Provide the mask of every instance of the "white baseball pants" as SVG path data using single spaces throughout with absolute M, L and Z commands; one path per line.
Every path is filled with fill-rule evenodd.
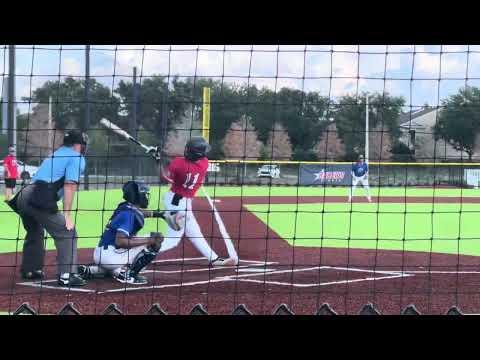
M 171 204 L 175 194 L 169 190 L 164 197 L 164 202 L 165 210 L 170 211 L 176 211 L 184 214 L 182 229 L 178 231 L 176 231 L 168 227 L 159 252 L 161 253 L 171 249 L 178 245 L 184 234 L 185 234 L 199 252 L 210 261 L 215 260 L 218 256 L 208 244 L 202 233 L 199 225 L 194 215 L 192 208 L 192 198 L 182 198 L 177 205 Z
M 350 202 L 352 198 L 354 193 L 354 192 L 356 188 L 359 183 L 363 186 L 366 192 L 368 201 L 371 201 L 371 199 L 368 181 L 368 177 L 365 175 L 361 177 L 352 176 L 352 186 L 350 187 L 349 200 Z
M 121 248 L 117 249 L 113 246 L 108 246 L 106 250 L 102 247 L 96 247 L 94 251 L 94 262 L 100 269 L 93 269 L 91 266 L 91 271 L 95 273 L 101 272 L 101 269 L 105 270 L 111 272 L 118 273 L 122 267 L 133 263 L 133 262 L 137 256 L 142 250 L 146 249 L 146 246 L 139 246 L 128 249 L 123 249 Z

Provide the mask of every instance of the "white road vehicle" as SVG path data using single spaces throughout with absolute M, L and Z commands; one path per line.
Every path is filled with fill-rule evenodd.
M 278 165 L 264 164 L 266 165 L 262 165 L 258 170 L 257 175 L 259 177 L 280 178 L 280 169 Z

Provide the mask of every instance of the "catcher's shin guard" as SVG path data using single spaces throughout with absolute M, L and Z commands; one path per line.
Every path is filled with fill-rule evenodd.
M 159 252 L 162 243 L 164 238 L 163 237 L 162 233 L 158 232 L 151 232 L 150 235 L 150 237 L 154 239 L 154 243 L 147 246 L 147 250 L 156 254 L 157 253 Z
M 146 249 L 144 249 L 137 255 L 130 267 L 130 275 L 135 276 L 143 269 L 149 264 L 153 261 L 157 254 L 156 252 L 150 251 Z

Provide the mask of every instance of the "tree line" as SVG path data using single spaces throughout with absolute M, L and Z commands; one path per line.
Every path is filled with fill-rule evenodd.
M 211 88 L 211 112 L 210 139 L 212 146 L 212 158 L 220 159 L 228 157 L 268 159 L 319 160 L 330 158 L 337 160 L 351 160 L 364 151 L 365 139 L 366 94 L 362 93 L 357 96 L 345 95 L 334 101 L 313 91 L 309 92 L 290 88 L 283 88 L 276 92 L 266 87 L 258 88 L 254 85 L 239 85 L 211 79 L 184 79 L 176 77 L 169 82 L 163 75 L 142 79 L 137 86 L 137 101 L 134 105 L 134 90 L 132 82 L 121 80 L 113 90 L 93 78 L 89 80 L 90 120 L 89 128 L 98 128 L 100 119 L 105 117 L 128 129 L 136 106 L 137 132 L 138 136 L 148 142 L 181 141 L 177 134 L 181 131 L 188 133 L 192 127 L 201 125 L 203 87 Z M 465 88 L 443 101 L 444 108 L 435 127 L 435 137 L 444 139 L 456 148 L 473 154 L 476 136 L 480 131 L 480 90 L 476 88 Z M 369 113 L 371 136 L 370 146 L 378 147 L 377 156 L 394 159 L 413 159 L 409 149 L 399 141 L 401 133 L 399 119 L 406 101 L 401 97 L 377 93 L 369 95 Z M 68 77 L 60 81 L 48 81 L 32 92 L 32 96 L 22 99 L 32 103 L 47 103 L 52 98 L 52 112 L 56 127 L 61 130 L 71 128 L 85 129 L 85 114 L 87 107 L 85 101 L 85 81 Z M 105 151 L 106 142 L 100 133 L 89 130 L 93 149 Z M 19 128 L 28 127 L 28 114 L 21 114 L 18 121 Z

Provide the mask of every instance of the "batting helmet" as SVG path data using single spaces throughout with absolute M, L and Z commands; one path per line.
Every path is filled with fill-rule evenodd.
M 184 154 L 185 158 L 191 161 L 196 161 L 202 158 L 206 157 L 211 148 L 207 141 L 202 137 L 193 137 L 186 143 Z
M 134 181 L 129 181 L 124 184 L 122 188 L 123 194 L 123 198 L 130 203 L 144 209 L 148 207 L 150 190 L 148 186 L 142 181 L 136 180 L 132 180 Z

